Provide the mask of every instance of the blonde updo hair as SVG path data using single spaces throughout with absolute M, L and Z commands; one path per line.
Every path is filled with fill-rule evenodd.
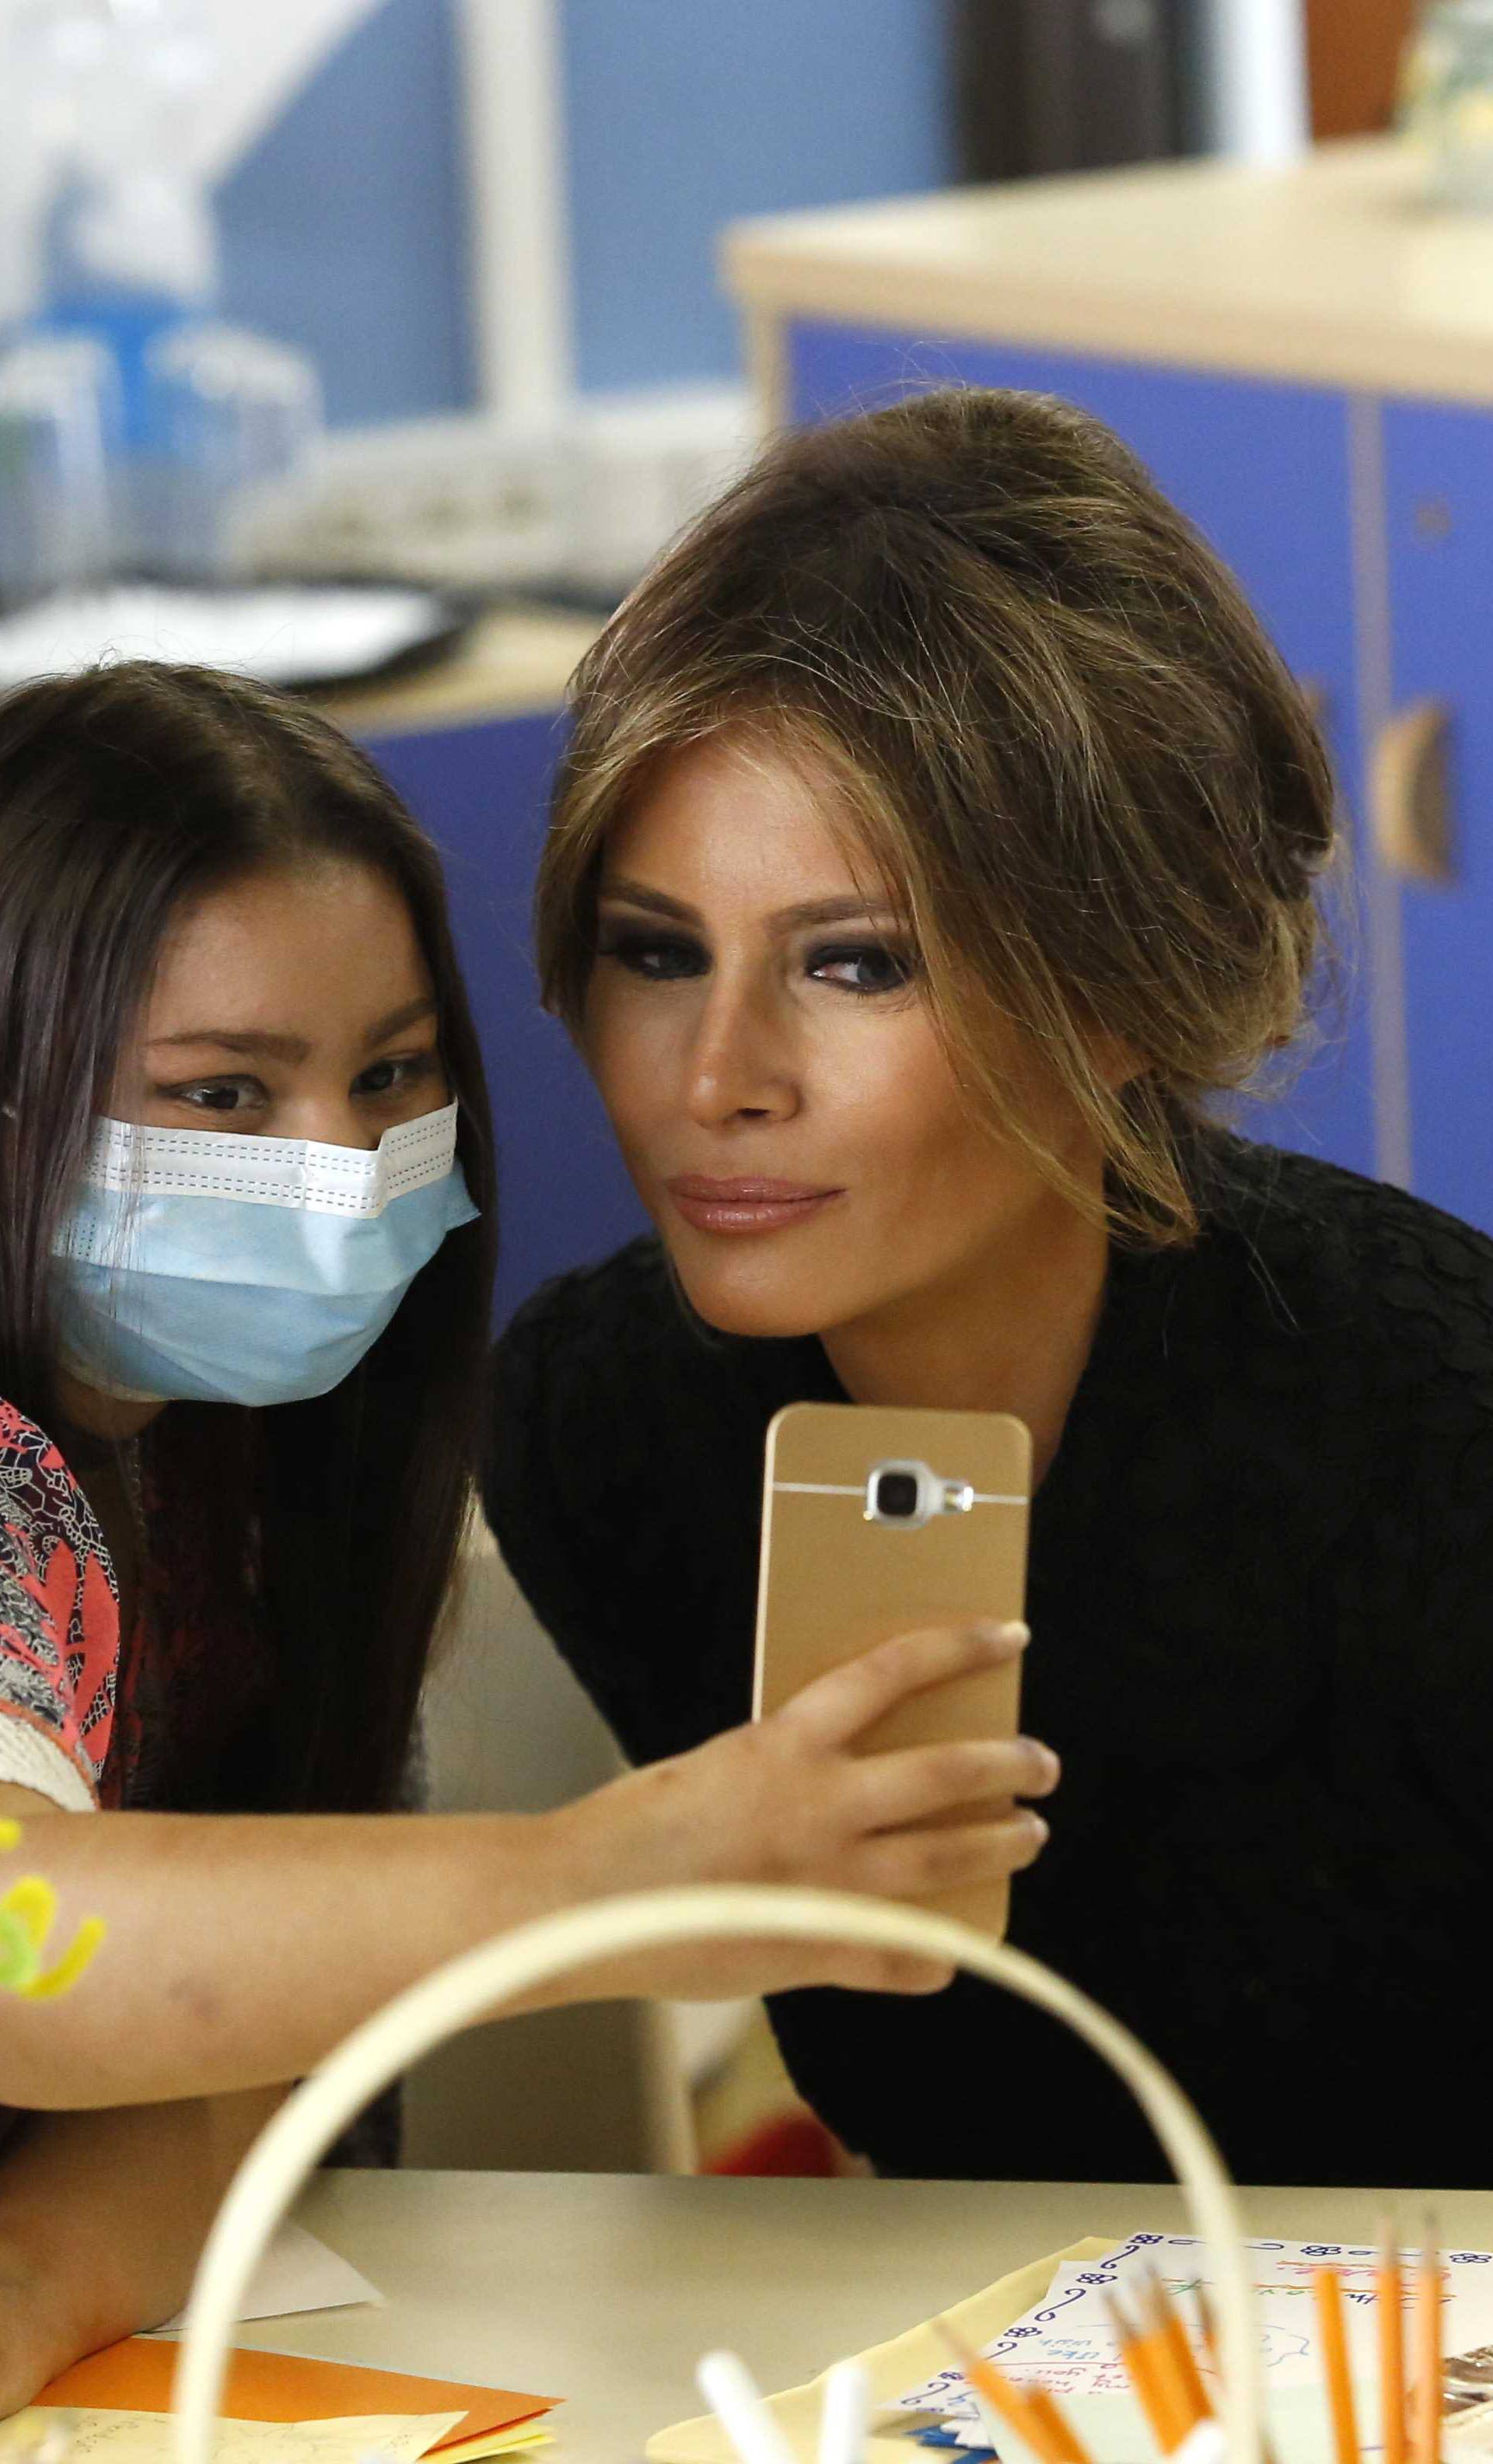
M 1064 402 L 1017 392 L 945 388 L 842 423 L 787 433 L 673 544 L 609 623 L 573 679 L 573 729 L 557 783 L 536 903 L 538 957 L 546 1003 L 578 1026 L 594 957 L 596 880 L 604 842 L 662 758 L 725 730 L 750 735 L 833 786 L 852 834 L 907 920 L 932 1010 L 972 1105 L 1090 1216 L 1097 1201 L 1017 1106 L 997 1056 L 1016 1026 L 1069 1098 L 1106 1160 L 1105 1218 L 1117 1236 L 1154 1245 L 1189 1242 L 1198 1225 L 1183 1148 L 1215 1096 L 1247 1082 L 1298 1033 L 1320 943 L 1315 886 L 1333 850 L 1333 793 L 1328 761 L 1306 700 L 1219 559 L 1108 429 Z M 1114 1053 L 1134 1069 L 1117 1089 Z

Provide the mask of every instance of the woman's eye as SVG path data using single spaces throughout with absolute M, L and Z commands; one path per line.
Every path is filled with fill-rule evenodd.
M 840 984 L 844 988 L 862 995 L 883 994 L 905 988 L 914 973 L 914 963 L 910 954 L 877 942 L 821 949 L 810 955 L 807 971 L 817 979 Z
M 604 932 L 598 945 L 598 957 L 612 959 L 632 973 L 648 980 L 660 981 L 676 980 L 704 974 L 710 961 L 698 943 L 685 939 L 640 933 Z
M 219 1114 L 233 1114 L 262 1108 L 267 1100 L 266 1090 L 261 1081 L 252 1077 L 221 1078 L 160 1088 L 155 1091 L 165 1098 L 199 1111 Z
M 438 1053 L 430 1050 L 420 1054 L 381 1060 L 361 1073 L 354 1083 L 354 1092 L 378 1097 L 401 1094 L 433 1076 L 440 1066 Z

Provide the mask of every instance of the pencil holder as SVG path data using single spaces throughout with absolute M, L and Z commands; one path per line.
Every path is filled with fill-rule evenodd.
M 631 1952 L 709 1938 L 833 1940 L 955 1964 L 1062 2019 L 1108 2062 L 1146 2113 L 1185 2193 L 1194 2229 L 1211 2247 L 1218 2272 L 1222 2382 L 1220 2410 L 1231 2464 L 1261 2464 L 1262 2422 L 1250 2278 L 1243 2250 L 1243 2227 L 1232 2183 L 1200 2117 L 1162 2065 L 1106 2011 L 1043 1965 L 958 1923 L 906 1906 L 852 1895 L 785 1887 L 705 1885 L 620 1897 L 566 1910 L 508 1932 L 441 1967 L 359 2027 L 295 2091 L 250 2149 L 224 2199 L 197 2270 L 186 2318 L 176 2382 L 173 2431 L 176 2464 L 209 2464 L 233 2326 L 252 2270 L 304 2181 L 353 2116 L 413 2062 L 461 2028 L 581 1968 Z

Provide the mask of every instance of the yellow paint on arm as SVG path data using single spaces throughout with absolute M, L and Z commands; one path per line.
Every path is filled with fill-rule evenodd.
M 40 1876 L 26 1876 L 17 1880 L 0 1900 L 0 1909 L 21 1927 L 39 1958 L 56 1917 L 56 1893 Z
M 57 1903 L 55 1889 L 41 1876 L 20 1876 L 0 1898 L 0 1990 L 30 1999 L 53 1998 L 66 1991 L 80 1979 L 103 1942 L 106 1928 L 101 1919 L 91 1917 L 82 1921 L 67 1951 L 48 1969 L 42 1966 L 43 1955 L 56 1918 Z M 22 1827 L 11 1818 L 0 1816 L 0 1851 L 19 1844 Z
M 67 1951 L 50 1969 L 43 1970 L 27 1984 L 15 1989 L 24 1998 L 34 1999 L 52 1998 L 64 1992 L 77 1982 L 97 1953 L 106 1935 L 106 1926 L 101 1919 L 91 1917 L 83 1921 Z

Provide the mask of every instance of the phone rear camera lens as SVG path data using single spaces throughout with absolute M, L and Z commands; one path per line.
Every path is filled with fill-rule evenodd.
M 918 1482 L 912 1474 L 905 1471 L 888 1471 L 877 1475 L 874 1486 L 874 1509 L 880 1517 L 890 1520 L 910 1519 L 917 1513 L 919 1501 Z

